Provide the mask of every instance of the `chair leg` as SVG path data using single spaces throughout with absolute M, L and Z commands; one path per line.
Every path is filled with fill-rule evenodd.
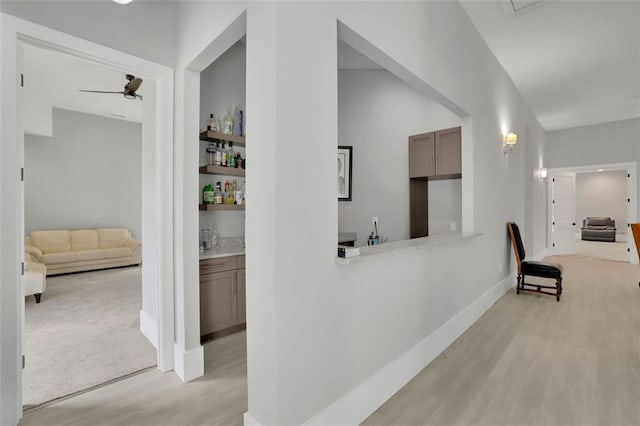
M 35 299 L 37 304 L 39 304 L 41 301 L 41 295 L 43 294 L 39 293 L 35 293 L 37 294 L 34 294 Z
M 558 279 L 556 282 L 556 299 L 559 303 L 562 292 L 562 279 Z
M 519 296 L 520 293 L 520 289 L 521 277 L 519 274 L 517 277 L 517 289 L 516 291 Z

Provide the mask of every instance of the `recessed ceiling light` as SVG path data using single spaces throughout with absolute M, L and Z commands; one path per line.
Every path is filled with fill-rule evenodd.
M 112 0 L 115 2 L 119 4 L 127 4 L 131 2 L 133 0 Z
M 601 168 L 596 171 L 600 172 L 603 172 L 605 170 Z

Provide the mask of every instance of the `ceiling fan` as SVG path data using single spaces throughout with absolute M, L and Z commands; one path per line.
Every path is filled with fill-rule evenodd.
M 143 81 L 142 79 L 131 74 L 127 74 L 126 78 L 128 81 L 124 87 L 124 91 L 107 91 L 85 90 L 79 90 L 82 92 L 96 93 L 111 94 L 122 94 L 125 98 L 130 99 L 138 99 L 142 100 L 144 98 L 142 96 L 136 93 Z

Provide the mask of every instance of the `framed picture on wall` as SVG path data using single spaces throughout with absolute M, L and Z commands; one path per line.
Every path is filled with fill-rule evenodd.
M 352 146 L 338 146 L 338 201 L 351 201 L 352 197 Z

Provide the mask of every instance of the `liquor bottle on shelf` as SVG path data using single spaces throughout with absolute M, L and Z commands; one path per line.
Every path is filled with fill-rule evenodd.
M 221 156 L 221 164 L 219 164 L 223 167 L 227 167 L 227 156 L 226 152 L 225 145 L 223 142 L 220 150 Z
M 215 160 L 214 164 L 217 166 L 221 166 L 222 162 L 222 151 L 218 143 L 215 144 L 216 147 Z
M 212 184 L 208 184 L 203 187 L 203 204 L 214 204 L 214 192 Z
M 223 196 L 222 192 L 221 183 L 219 180 L 216 184 L 215 193 L 215 203 L 213 204 L 223 204 Z
M 216 151 L 217 151 L 214 144 L 210 142 L 206 149 L 207 157 L 207 165 L 211 166 L 215 165 Z
M 227 163 L 228 167 L 235 168 L 236 166 L 236 159 L 235 154 L 232 147 L 233 143 L 234 142 L 229 142 L 229 146 L 227 152 Z
M 219 132 L 220 130 L 220 126 L 219 121 L 216 115 L 214 114 L 210 114 L 210 119 L 209 130 L 216 132 Z
M 236 159 L 235 166 L 237 168 L 245 168 L 243 167 L 242 166 L 242 160 L 243 162 L 241 155 L 239 151 L 236 155 Z

